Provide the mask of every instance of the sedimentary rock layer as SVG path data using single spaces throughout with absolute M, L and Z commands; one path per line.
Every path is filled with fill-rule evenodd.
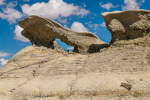
M 74 52 L 85 53 L 87 53 L 96 52 L 100 50 L 100 48 L 107 46 L 107 44 L 100 40 L 97 36 L 92 33 L 88 32 L 76 32 L 69 29 L 67 29 L 63 27 L 59 24 L 54 21 L 47 18 L 33 15 L 34 16 L 29 16 L 23 20 L 22 20 L 18 22 L 21 27 L 25 29 L 22 31 L 22 35 L 26 37 L 34 44 L 38 46 L 44 46 L 48 47 L 52 45 L 53 45 L 53 41 L 58 38 L 59 39 L 63 42 L 69 45 L 74 46 Z
M 29 46 L 23 49 L 10 59 L 0 70 L 0 99 L 3 100 L 112 100 L 110 99 L 117 100 L 121 99 L 140 100 L 149 100 L 150 96 L 150 64 L 150 47 L 143 47 L 135 45 L 128 45 L 124 47 L 116 47 L 105 49 L 101 52 L 97 53 L 83 55 L 78 53 L 73 54 L 69 54 L 66 56 L 60 53 L 47 52 L 44 48 L 46 49 L 48 48 L 44 47 L 40 50 L 41 47 L 37 47 Z

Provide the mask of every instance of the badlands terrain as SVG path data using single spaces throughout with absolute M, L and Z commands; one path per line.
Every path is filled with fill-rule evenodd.
M 128 10 L 126 11 L 122 11 L 106 12 L 101 14 L 105 21 L 108 29 L 111 33 L 112 37 L 110 44 L 108 44 L 100 40 L 97 36 L 92 33 L 88 32 L 76 32 L 69 29 L 64 28 L 59 24 L 52 20 L 44 17 L 33 15 L 28 17 L 22 20 L 17 23 L 24 29 L 21 34 L 30 40 L 33 46 L 28 46 L 20 51 L 11 58 L 0 70 L 0 100 L 150 100 L 150 11 L 142 10 Z M 69 45 L 74 46 L 73 52 L 69 52 L 65 50 L 58 46 L 55 40 L 58 38 L 63 42 Z

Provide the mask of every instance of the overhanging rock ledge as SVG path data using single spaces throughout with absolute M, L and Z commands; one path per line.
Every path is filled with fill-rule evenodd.
M 49 47 L 53 45 L 53 41 L 58 38 L 59 39 L 63 42 L 69 45 L 74 46 L 74 52 L 85 53 L 91 53 L 100 51 L 101 48 L 108 46 L 108 44 L 100 40 L 97 36 L 90 32 L 76 32 L 69 29 L 67 29 L 61 26 L 61 25 L 54 21 L 50 19 L 43 17 L 35 15 L 31 15 L 33 16 L 29 16 L 23 20 L 22 20 L 18 22 L 19 24 L 24 30 L 21 32 L 23 36 L 24 36 L 30 40 L 32 44 L 34 44 L 38 46 L 44 46 Z
M 116 43 L 123 42 L 129 44 L 140 44 L 144 42 L 146 43 L 143 45 L 149 45 L 149 43 L 146 44 L 147 35 L 149 38 L 150 34 L 150 11 L 142 10 L 143 9 L 138 9 L 136 10 L 119 11 L 110 12 L 106 12 L 101 14 L 104 19 L 106 23 L 106 25 L 111 34 L 112 37 L 111 44 Z M 143 39 L 140 39 L 141 38 Z

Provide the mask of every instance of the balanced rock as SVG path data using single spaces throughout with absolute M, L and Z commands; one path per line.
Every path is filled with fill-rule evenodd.
M 44 17 L 33 15 L 31 16 L 29 16 L 23 20 L 22 20 L 18 22 L 21 27 L 25 29 L 22 31 L 22 35 L 29 39 L 30 40 L 32 44 L 39 46 L 43 45 L 41 46 L 51 47 L 49 46 L 53 45 L 53 41 L 58 38 L 59 39 L 63 42 L 69 45 L 74 46 L 74 52 L 84 53 L 88 53 L 97 52 L 101 49 L 100 48 L 107 46 L 108 44 L 100 40 L 97 36 L 92 33 L 88 32 L 76 32 L 69 29 L 67 29 L 63 27 L 59 24 L 54 21 Z
M 106 23 L 106 25 L 108 29 L 111 33 L 112 38 L 111 43 L 113 43 L 117 41 L 124 40 L 131 40 L 146 36 L 146 35 L 150 35 L 150 11 L 142 10 L 129 10 L 125 11 L 121 11 L 107 12 L 101 14 L 104 19 Z M 136 39 L 135 41 L 130 41 L 133 42 L 131 43 L 136 42 Z M 141 42 L 143 41 L 145 40 L 141 40 Z M 139 42 L 139 40 L 137 41 L 138 42 Z

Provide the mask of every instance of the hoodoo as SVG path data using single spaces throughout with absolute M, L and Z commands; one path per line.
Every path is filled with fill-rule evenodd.
M 49 46 L 53 45 L 53 40 L 54 42 L 56 38 L 60 39 L 61 41 L 69 45 L 74 46 L 74 52 L 85 53 L 90 53 L 97 52 L 102 48 L 107 46 L 108 44 L 100 40 L 97 36 L 90 32 L 76 32 L 69 29 L 67 29 L 61 26 L 61 25 L 54 21 L 44 17 L 32 15 L 33 16 L 29 16 L 23 20 L 19 21 L 19 25 L 24 29 L 21 34 L 30 40 L 32 44 L 34 44 L 38 46 L 42 46 L 51 47 Z
M 111 33 L 112 38 L 111 43 L 112 43 L 122 40 L 135 40 L 134 42 L 138 40 L 135 39 L 146 37 L 146 36 L 150 36 L 150 11 L 142 10 L 129 10 L 125 11 L 121 11 L 107 12 L 101 14 L 104 19 L 106 23 L 106 25 L 108 29 Z M 140 40 L 142 41 L 145 42 L 143 41 L 147 38 L 142 39 L 144 40 Z M 134 41 L 130 41 L 132 42 Z

